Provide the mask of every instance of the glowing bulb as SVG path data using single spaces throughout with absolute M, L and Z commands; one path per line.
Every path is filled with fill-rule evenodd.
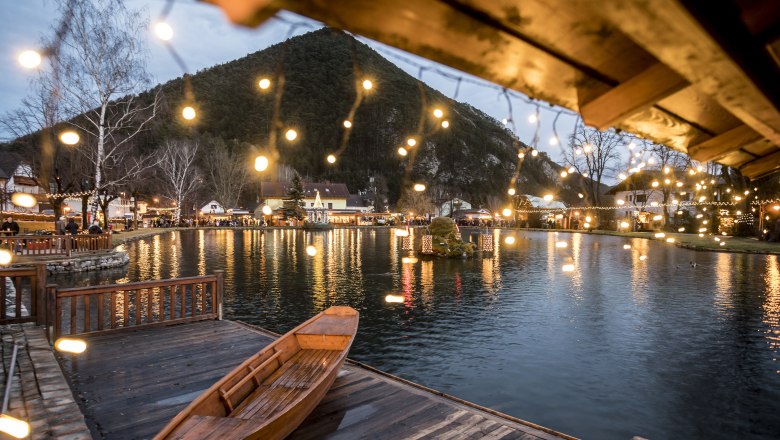
M 587 223 L 587 222 L 583 224 L 583 227 L 587 229 L 588 227 L 589 229 L 591 225 L 589 224 L 591 223 Z
M 620 173 L 618 176 L 620 180 L 625 180 L 627 177 L 627 175 L 623 173 Z
M 522 152 L 518 152 L 517 157 L 521 159 L 525 157 L 525 153 L 521 151 Z
M 30 208 L 34 207 L 37 203 L 37 201 L 33 195 L 25 193 L 18 192 L 11 195 L 11 201 L 14 205 L 25 208 Z
M 584 195 L 582 193 L 578 193 L 578 197 L 582 199 L 583 197 L 584 199 Z
M 266 90 L 270 87 L 271 83 L 269 79 L 265 78 L 264 78 L 260 80 L 258 84 L 261 89 Z
M 562 271 L 565 272 L 570 272 L 574 271 L 574 267 L 575 268 L 573 264 L 566 264 L 562 266 Z
M 272 212 L 273 212 L 271 207 L 267 205 L 264 205 L 262 208 L 262 213 L 267 216 L 272 214 Z
M 503 209 L 502 213 L 504 217 L 510 217 L 512 213 L 512 210 L 508 208 L 504 208 L 506 209 Z
M 630 142 L 628 145 L 628 149 L 631 150 L 633 150 L 636 146 L 637 145 L 633 142 Z
M 41 63 L 42 59 L 40 54 L 33 50 L 27 50 L 20 53 L 18 57 L 18 60 L 21 66 L 25 68 L 32 69 L 38 67 Z
M 680 227 L 679 229 L 678 227 L 678 232 L 685 232 L 685 227 Z
M 659 186 L 659 182 L 657 181 L 653 181 L 651 184 L 651 185 L 653 188 L 657 188 Z
M 315 246 L 311 245 L 308 245 L 306 248 L 306 253 L 310 256 L 314 256 L 317 254 L 317 250 Z
M 671 171 L 672 170 L 668 167 L 664 167 L 663 169 L 663 173 L 665 174 L 669 174 Z
M 568 245 L 567 242 L 563 241 L 558 241 L 560 242 L 556 242 L 555 247 L 558 248 L 567 248 Z
M 16 438 L 24 438 L 28 437 L 30 430 L 29 424 L 22 420 L 17 419 L 7 414 L 0 414 L 0 431 L 8 434 Z
M 0 265 L 8 265 L 12 260 L 12 253 L 5 249 L 0 249 Z
M 621 205 L 621 206 L 625 204 L 625 201 L 623 199 L 619 199 L 616 201 L 617 205 Z
M 780 210 L 780 205 L 775 205 L 771 208 L 776 211 Z
M 398 150 L 398 154 L 402 156 L 406 156 L 408 153 L 408 152 L 404 147 L 400 147 Z
M 683 183 L 679 181 L 677 183 L 676 181 L 676 186 L 678 187 L 682 187 L 683 185 Z
M 446 129 L 446 127 L 447 129 L 450 125 L 449 121 L 445 120 L 443 122 L 442 120 L 441 126 Z
M 577 170 L 574 167 L 570 167 L 568 170 L 569 175 L 570 174 L 572 174 Z
M 295 129 L 288 129 L 285 134 L 285 138 L 289 141 L 293 141 L 297 138 L 298 134 Z
M 671 238 L 666 238 L 666 242 L 669 243 L 674 243 L 675 241 L 675 239 L 670 237 Z
M 54 347 L 59 351 L 64 352 L 75 353 L 77 354 L 86 351 L 87 345 L 85 341 L 81 339 L 71 338 L 60 338 L 55 341 Z
M 401 261 L 402 261 L 402 264 L 416 264 L 418 261 L 419 260 L 415 257 L 403 257 Z
M 261 172 L 267 169 L 269 165 L 269 161 L 268 158 L 262 155 L 260 155 L 256 157 L 255 164 L 255 169 L 260 172 Z
M 538 152 L 536 149 L 534 149 L 531 151 L 531 155 L 534 157 L 537 157 L 539 153 Z
M 656 233 L 654 234 L 655 238 L 663 238 L 665 237 L 665 233 L 661 232 L 660 233 Z
M 434 117 L 438 118 L 442 118 L 444 113 L 443 112 L 441 109 L 437 108 L 433 110 L 433 113 Z
M 548 145 L 554 146 L 558 145 L 559 141 L 557 137 L 551 137 L 548 142 L 550 144 Z
M 589 216 L 586 216 L 585 219 L 586 222 L 591 222 L 592 220 L 593 219 Z
M 562 171 L 560 174 L 561 178 L 564 178 L 568 176 L 568 172 L 566 171 Z
M 417 141 L 413 138 L 408 138 L 406 143 L 407 143 L 408 146 L 413 147 L 417 144 Z
M 350 120 L 346 120 L 343 122 L 343 126 L 346 128 L 351 128 L 352 126 L 352 122 Z
M 539 120 L 538 116 L 535 114 L 531 114 L 530 116 L 529 114 L 528 121 L 530 123 L 537 123 Z
M 631 245 L 629 244 L 624 244 L 623 247 L 624 250 L 628 250 L 631 249 Z
M 195 118 L 196 116 L 196 112 L 194 108 L 190 106 L 189 106 L 182 108 L 182 116 L 184 119 L 191 120 Z
M 418 183 L 414 185 L 413 189 L 418 192 L 421 192 L 425 190 L 426 188 L 426 186 L 424 184 Z
M 628 222 L 624 221 L 620 223 L 621 228 L 625 228 L 624 229 L 629 227 L 630 226 Z
M 642 256 L 639 257 L 640 262 L 641 261 L 643 261 L 647 260 L 647 256 L 642 255 Z
M 60 134 L 60 138 L 61 142 L 67 145 L 74 145 L 78 143 L 80 139 L 80 137 L 77 132 L 71 131 L 66 131 Z
M 400 295 L 387 295 L 384 300 L 388 303 L 403 303 L 404 301 L 404 297 Z
M 547 201 L 548 202 L 553 200 L 554 196 L 551 194 L 546 194 L 545 196 L 544 194 L 543 200 Z
M 172 39 L 173 35 L 173 31 L 172 27 L 168 24 L 164 22 L 160 22 L 155 25 L 154 30 L 156 36 L 160 39 L 164 41 L 168 41 Z
M 369 90 L 373 88 L 373 82 L 367 79 L 362 82 L 362 85 L 365 90 Z
M 593 148 L 591 144 L 590 143 L 586 143 L 583 147 L 583 152 L 585 153 L 589 153 L 591 152 Z
M 327 156 L 327 162 L 331 164 L 335 163 L 336 161 L 336 156 L 332 154 L 331 154 Z
M 504 241 L 507 245 L 511 245 L 515 243 L 515 237 L 513 236 L 507 236 Z
M 509 188 L 508 190 L 508 194 L 511 196 L 515 195 L 516 193 L 516 192 L 515 188 Z M 780 207 L 777 208 L 780 209 Z

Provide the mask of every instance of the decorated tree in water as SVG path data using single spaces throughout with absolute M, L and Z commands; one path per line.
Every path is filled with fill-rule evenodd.
M 437 217 L 432 220 L 428 228 L 430 235 L 432 235 L 432 244 L 434 254 L 441 256 L 452 257 L 469 257 L 473 255 L 475 248 L 475 244 L 468 242 L 464 242 L 461 238 L 454 221 L 450 218 L 446 217 Z

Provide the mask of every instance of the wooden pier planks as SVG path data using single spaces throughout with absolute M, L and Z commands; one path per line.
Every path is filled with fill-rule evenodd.
M 61 357 L 61 364 L 88 423 L 95 439 L 150 439 L 175 415 L 203 391 L 247 358 L 272 341 L 271 336 L 235 322 L 227 321 L 201 321 L 193 323 L 166 327 L 157 327 L 87 338 L 89 348 L 83 357 L 71 358 Z M 564 438 L 465 405 L 356 365 L 345 365 L 334 385 L 315 410 L 289 438 L 298 440 L 327 438 L 414 439 L 444 438 L 543 439 L 557 439 Z

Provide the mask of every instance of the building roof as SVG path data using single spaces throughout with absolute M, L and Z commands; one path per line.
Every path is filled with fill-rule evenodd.
M 325 8 L 321 0 L 298 0 L 293 2 L 206 0 L 220 6 L 232 21 L 253 27 L 270 18 L 282 7 L 339 29 L 343 29 L 447 65 L 538 99 L 581 113 L 585 124 L 602 129 L 617 128 L 688 153 L 697 161 L 715 160 L 736 168 L 749 178 L 757 178 L 780 168 L 780 90 L 777 79 L 780 71 L 780 3 L 775 0 L 726 0 L 714 2 L 679 0 L 624 1 L 525 0 L 521 2 L 417 0 L 413 1 L 329 2 Z
M 335 198 L 342 199 L 347 199 L 350 195 L 346 185 L 342 183 L 319 183 L 303 182 L 304 198 L 314 198 L 318 189 L 322 199 L 331 199 Z M 290 182 L 262 182 L 262 196 L 265 198 L 286 198 L 291 184 Z
M 540 197 L 529 195 L 524 195 L 531 204 L 533 208 L 554 209 L 566 209 L 566 206 L 563 202 L 555 200 L 547 201 Z
M 21 156 L 16 153 L 7 151 L 3 151 L 0 155 L 0 178 L 5 179 L 10 179 L 14 174 L 20 164 L 24 162 Z
M 364 207 L 366 206 L 362 196 L 355 194 L 350 194 L 347 200 L 347 207 Z

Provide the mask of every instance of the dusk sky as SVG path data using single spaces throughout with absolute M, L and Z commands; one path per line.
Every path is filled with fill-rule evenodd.
M 173 45 L 192 72 L 236 59 L 283 41 L 290 32 L 292 23 L 299 23 L 291 35 L 299 35 L 321 27 L 320 23 L 289 13 L 280 14 L 283 20 L 272 19 L 259 28 L 251 29 L 231 25 L 218 7 L 191 1 L 177 1 L 166 21 L 174 28 Z M 0 114 L 17 109 L 28 92 L 28 82 L 32 74 L 17 63 L 17 55 L 23 50 L 37 47 L 42 35 L 47 34 L 58 19 L 55 0 L 30 0 L 22 2 L 5 2 L 2 13 L 7 19 L 4 27 L 0 28 L 0 52 L 5 61 L 0 66 Z M 435 68 L 448 71 L 452 74 L 475 79 L 463 73 L 367 39 L 360 39 L 378 50 L 380 54 L 416 78 L 419 73 L 418 67 L 399 60 L 399 56 L 430 67 L 423 75 L 423 81 L 451 98 L 455 94 L 456 82 L 435 72 Z M 457 97 L 458 101 L 466 102 L 499 120 L 509 117 L 506 101 L 494 84 L 479 80 L 484 86 L 463 82 Z M 156 82 L 164 82 L 182 75 L 182 71 L 162 44 L 150 32 L 142 37 L 147 43 L 149 55 L 148 69 Z M 528 122 L 528 116 L 535 112 L 534 106 L 515 98 L 512 102 L 518 135 L 523 142 L 531 143 L 536 126 Z M 549 146 L 549 138 L 553 135 L 552 122 L 555 114 L 545 109 L 545 104 L 541 113 L 542 127 L 538 148 L 549 153 L 554 160 L 561 162 L 560 146 Z M 127 0 L 128 8 L 144 10 L 151 23 L 155 22 L 165 5 L 165 1 Z M 563 141 L 573 129 L 575 120 L 574 116 L 562 115 L 558 122 L 558 132 Z M 0 130 L 0 139 L 8 139 L 9 133 Z M 388 51 L 397 57 L 388 56 Z

